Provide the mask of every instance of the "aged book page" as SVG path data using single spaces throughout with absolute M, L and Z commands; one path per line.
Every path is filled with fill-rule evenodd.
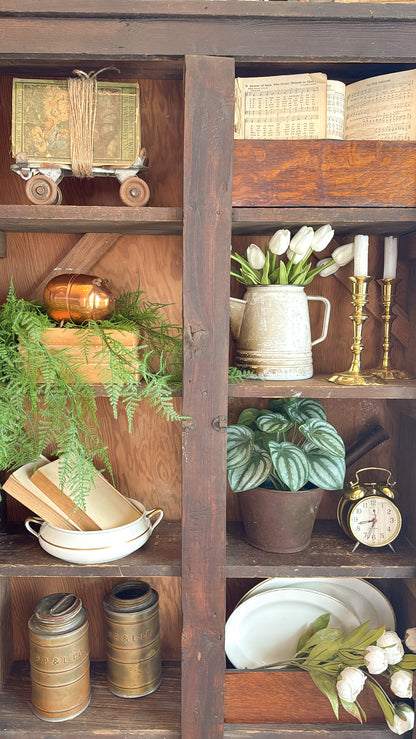
M 404 140 L 409 141 L 416 140 L 416 70 L 412 69 L 370 78 L 349 84 L 346 88 L 345 99 L 345 140 Z
M 336 80 L 327 80 L 327 121 L 326 138 L 333 139 L 344 139 L 345 96 L 346 86 L 343 82 Z
M 285 75 L 255 78 L 237 78 L 235 85 L 235 139 L 317 139 L 326 137 L 326 75 L 322 73 Z
M 12 119 L 12 156 L 25 152 L 29 162 L 62 165 L 70 165 L 69 100 L 67 81 L 40 79 L 13 79 Z M 93 156 L 93 166 L 127 167 L 136 162 L 140 149 L 139 85 L 135 83 L 98 82 L 96 119 L 94 133 Z

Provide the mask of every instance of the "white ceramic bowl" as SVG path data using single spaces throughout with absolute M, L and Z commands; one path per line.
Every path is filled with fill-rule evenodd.
M 54 557 L 76 564 L 99 564 L 114 561 L 122 558 L 143 546 L 150 537 L 154 529 L 160 522 L 163 517 L 163 512 L 159 507 L 147 512 L 141 503 L 131 499 L 140 514 L 136 520 L 125 525 L 109 529 L 104 529 L 96 531 L 76 531 L 60 529 L 37 517 L 28 517 L 25 522 L 27 530 L 37 537 L 42 548 Z M 32 524 L 40 526 L 39 530 L 33 529 Z

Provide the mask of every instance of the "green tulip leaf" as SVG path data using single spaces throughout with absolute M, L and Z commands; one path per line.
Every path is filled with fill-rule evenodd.
M 309 481 L 314 485 L 325 490 L 338 490 L 343 487 L 346 469 L 345 459 L 340 457 L 334 457 L 324 453 L 319 450 L 312 450 L 308 452 L 309 469 Z
M 307 440 L 312 442 L 319 448 L 334 456 L 345 457 L 345 446 L 343 441 L 333 426 L 327 422 L 320 419 L 313 418 L 308 420 L 299 427 L 300 432 L 304 435 Z
M 410 670 L 416 670 L 416 655 L 414 654 L 405 654 L 402 658 L 400 662 L 396 666 L 401 669 Z
M 231 488 L 234 492 L 238 492 L 259 487 L 268 477 L 272 469 L 272 465 L 269 454 L 255 443 L 252 449 L 251 457 L 245 465 L 229 469 L 228 474 L 229 483 Z
M 382 710 L 387 722 L 393 725 L 395 712 L 393 707 L 391 703 L 382 689 L 376 684 L 371 680 L 367 680 Z
M 252 430 L 246 426 L 234 425 L 230 425 L 227 429 L 227 468 L 229 469 L 246 465 L 250 459 L 252 452 L 254 440 L 254 435 Z
M 337 653 L 342 643 L 342 638 L 338 637 L 336 641 L 324 639 L 313 646 L 304 662 L 305 665 L 318 661 L 328 661 Z
M 279 443 L 271 441 L 269 447 L 271 457 L 277 476 L 292 492 L 296 492 L 302 488 L 308 480 L 309 476 L 309 467 L 308 458 L 300 448 L 291 442 L 281 442 Z

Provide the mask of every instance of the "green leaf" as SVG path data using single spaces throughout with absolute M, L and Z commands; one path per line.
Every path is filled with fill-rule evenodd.
M 227 429 L 227 468 L 230 469 L 237 467 L 241 467 L 247 464 L 250 459 L 252 452 L 254 440 L 254 435 L 252 430 L 246 426 L 234 425 L 230 425 Z
M 261 279 L 261 284 L 264 285 L 270 284 L 269 274 L 270 260 L 270 253 L 268 249 L 266 249 L 265 262 L 263 268 Z
M 312 450 L 307 453 L 310 468 L 309 477 L 309 481 L 317 487 L 327 490 L 338 490 L 343 487 L 346 468 L 345 459 L 340 457 L 334 457 L 324 453 L 319 450 Z
M 256 418 L 264 412 L 260 410 L 255 408 L 245 408 L 241 413 L 238 419 L 238 425 L 243 425 L 251 427 L 256 427 Z
M 324 639 L 316 644 L 311 648 L 307 657 L 304 662 L 305 666 L 312 662 L 317 661 L 327 662 L 336 654 L 342 642 L 342 637 L 334 641 L 329 639 Z
M 301 449 L 293 443 L 284 441 L 279 443 L 271 441 L 268 446 L 270 451 L 271 458 L 277 475 L 282 482 L 293 492 L 300 490 L 307 483 L 309 476 L 309 465 L 307 457 Z
M 357 649 L 362 649 L 370 645 L 375 643 L 385 630 L 384 626 L 379 627 L 368 631 L 369 621 L 368 621 L 363 624 L 352 631 L 350 633 L 346 638 L 344 642 L 344 647 L 354 647 Z
M 334 427 L 327 422 L 320 419 L 311 419 L 303 423 L 299 428 L 300 432 L 304 435 L 306 439 L 314 443 L 319 448 L 334 456 L 345 457 L 345 446 L 343 441 Z
M 379 685 L 374 682 L 373 679 L 367 679 L 367 682 L 370 686 L 379 704 L 388 723 L 393 724 L 395 712 L 392 704 L 384 692 Z
M 304 645 L 302 651 L 305 652 L 311 647 L 323 641 L 339 642 L 341 647 L 343 637 L 343 633 L 342 629 L 338 629 L 326 627 L 318 630 L 312 635 Z
M 362 724 L 366 719 L 365 714 L 359 705 L 354 702 L 348 702 L 342 699 L 340 699 L 341 704 L 344 709 L 352 716 L 358 720 Z
M 303 632 L 299 638 L 296 649 L 296 653 L 302 652 L 304 650 L 305 646 L 312 637 L 316 633 L 327 628 L 329 623 L 330 617 L 330 613 L 325 613 L 315 619 L 312 623 L 308 625 L 307 629 Z
M 228 477 L 231 489 L 235 492 L 251 489 L 258 487 L 267 479 L 271 470 L 272 466 L 269 454 L 255 443 L 253 446 L 251 457 L 245 465 L 228 470 Z
M 416 670 L 416 655 L 414 654 L 406 654 L 402 657 L 401 661 L 394 667 L 410 670 Z
M 279 273 L 278 284 L 288 284 L 288 276 L 286 266 L 282 259 L 279 264 Z
M 295 426 L 294 422 L 289 420 L 279 413 L 269 412 L 265 412 L 257 417 L 256 422 L 259 429 L 269 434 L 286 433 Z
M 338 695 L 336 689 L 336 679 L 321 672 L 311 669 L 308 670 L 308 671 L 315 685 L 326 697 L 330 703 L 335 715 L 338 720 L 339 718 L 339 706 Z

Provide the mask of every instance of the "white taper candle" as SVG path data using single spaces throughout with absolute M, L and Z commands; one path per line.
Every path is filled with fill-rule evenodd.
M 368 276 L 368 257 L 369 237 L 366 235 L 356 235 L 354 239 L 354 276 Z
M 396 277 L 397 266 L 398 248 L 398 241 L 397 237 L 391 236 L 386 236 L 384 240 L 384 264 L 383 279 L 395 279 Z

